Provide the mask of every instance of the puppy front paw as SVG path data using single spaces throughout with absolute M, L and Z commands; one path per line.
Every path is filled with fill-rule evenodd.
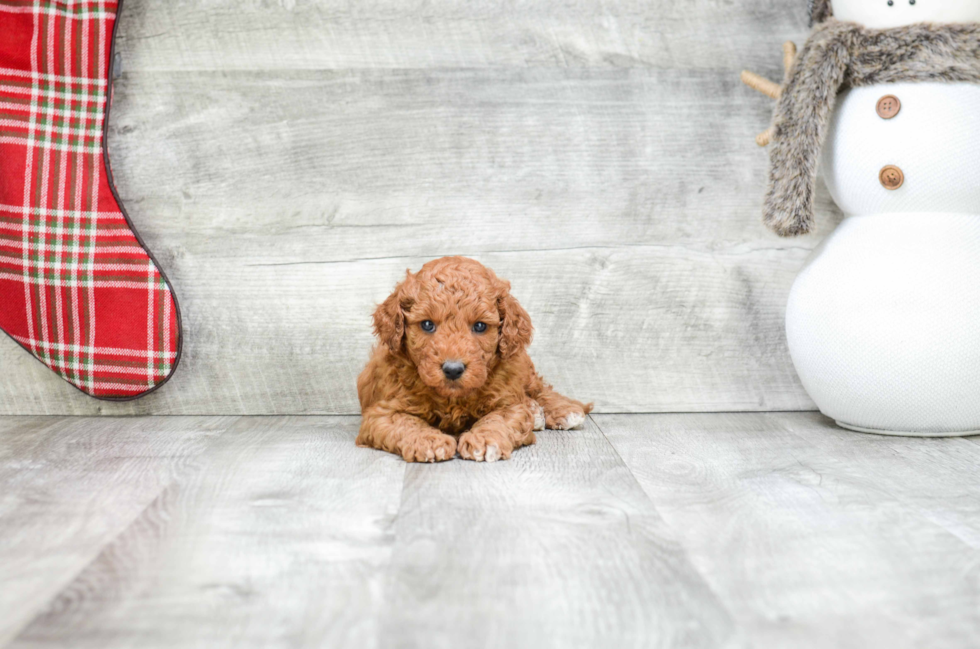
M 458 450 L 461 457 L 467 460 L 493 462 L 501 459 L 508 460 L 513 450 L 512 445 L 502 436 L 489 431 L 471 431 L 459 436 Z
M 437 432 L 425 432 L 414 435 L 403 440 L 400 447 L 402 457 L 408 462 L 430 463 L 450 460 L 456 455 L 457 443 L 454 437 Z
M 586 419 L 586 414 L 582 411 L 576 410 L 567 413 L 561 416 L 548 418 L 547 426 L 549 429 L 558 430 L 569 430 L 579 428 L 583 425 Z

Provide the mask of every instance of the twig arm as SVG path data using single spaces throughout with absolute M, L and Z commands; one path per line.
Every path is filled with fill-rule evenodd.
M 788 41 L 783 44 L 783 60 L 784 68 L 787 79 L 791 71 L 797 55 L 797 47 L 794 42 Z
M 780 85 L 751 71 L 746 70 L 741 73 L 740 78 L 745 85 L 777 101 L 781 95 L 782 90 Z M 797 56 L 797 46 L 792 41 L 788 41 L 783 44 L 783 62 L 785 73 L 784 79 L 788 80 Z M 774 127 L 770 128 L 756 136 L 756 143 L 761 147 L 765 147 L 771 142 L 774 132 Z
M 768 96 L 773 99 L 778 99 L 781 93 L 781 90 L 779 85 L 751 71 L 746 70 L 741 73 L 740 80 L 749 87 L 759 92 Z
M 765 147 L 769 145 L 772 139 L 774 132 L 774 127 L 770 127 L 770 128 L 756 136 L 755 140 L 758 146 Z

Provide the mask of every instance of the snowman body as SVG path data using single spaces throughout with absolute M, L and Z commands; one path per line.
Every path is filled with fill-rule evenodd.
M 845 427 L 872 432 L 927 435 L 954 435 L 980 432 L 980 86 L 966 83 L 893 83 L 852 89 L 840 94 L 824 147 L 820 169 L 831 194 L 847 218 L 815 251 L 793 285 L 787 308 L 786 329 L 791 356 L 805 388 L 823 412 Z

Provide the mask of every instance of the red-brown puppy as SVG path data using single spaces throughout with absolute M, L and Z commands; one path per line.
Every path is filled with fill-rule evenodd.
M 539 377 L 526 351 L 533 335 L 529 315 L 509 292 L 510 284 L 476 261 L 460 257 L 448 257 L 426 263 L 416 275 L 410 272 L 374 313 L 374 330 L 380 341 L 357 383 L 363 418 L 356 444 L 396 453 L 411 462 L 432 462 L 452 459 L 457 452 L 465 459 L 490 462 L 509 458 L 514 449 L 536 442 L 534 431 L 545 428 L 568 429 L 581 425 L 593 407 L 558 394 Z

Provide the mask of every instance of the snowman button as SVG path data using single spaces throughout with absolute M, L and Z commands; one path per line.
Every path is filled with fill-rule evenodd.
M 887 165 L 880 170 L 879 179 L 883 187 L 889 190 L 898 190 L 904 183 L 904 174 L 899 167 L 892 165 Z
M 881 118 L 886 120 L 894 118 L 901 111 L 901 102 L 895 95 L 887 95 L 880 98 L 876 107 L 876 112 Z

